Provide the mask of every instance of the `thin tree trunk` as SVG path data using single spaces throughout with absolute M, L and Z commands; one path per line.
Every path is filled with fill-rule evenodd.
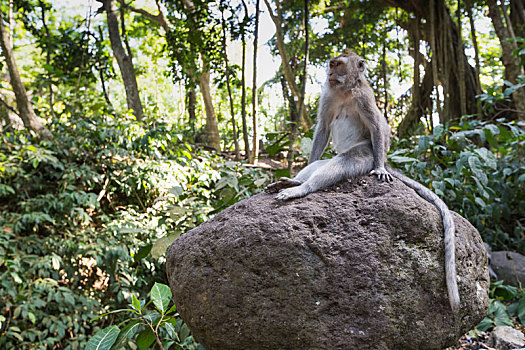
M 442 67 L 451 67 L 453 61 L 451 58 L 453 47 L 450 37 L 449 28 L 445 21 L 446 20 L 445 11 L 445 5 L 443 1 L 438 1 L 437 13 L 440 19 L 439 21 L 441 28 L 440 32 L 441 34 L 441 45 Z M 450 69 L 444 70 L 441 78 L 443 91 L 443 119 L 439 120 L 443 124 L 452 119 L 452 114 L 451 93 L 451 73 Z
M 230 84 L 229 63 L 227 53 L 226 30 L 226 25 L 224 17 L 224 13 L 220 13 L 222 17 L 221 20 L 223 35 L 223 57 L 226 71 L 225 74 L 227 89 L 230 105 L 231 120 L 232 124 L 233 132 L 233 138 L 235 150 L 235 159 L 240 161 L 240 153 L 237 132 L 234 109 L 234 103 Z
M 414 43 L 414 74 L 413 97 L 413 102 L 416 111 L 421 111 L 420 86 L 420 52 L 419 48 L 420 44 L 420 37 L 419 32 L 420 18 L 416 15 L 416 21 L 414 27 L 414 33 L 413 37 Z M 420 117 L 422 113 L 420 113 L 419 116 Z
M 137 120 L 141 120 L 143 115 L 143 109 L 140 97 L 137 83 L 135 70 L 133 64 L 132 59 L 126 52 L 122 44 L 122 40 L 119 31 L 119 26 L 117 14 L 117 10 L 112 0 L 96 0 L 102 3 L 107 15 L 107 22 L 111 46 L 120 69 L 126 93 L 126 97 L 128 108 L 132 110 Z
M 99 74 L 104 97 L 109 106 L 113 108 L 111 101 L 108 94 L 105 81 L 103 68 L 99 69 Z M 104 41 L 104 37 L 103 33 L 102 26 L 98 26 L 98 29 L 101 41 Z
M 502 12 L 504 16 L 505 21 L 510 37 L 510 38 L 514 39 L 516 36 L 514 31 L 513 26 L 506 8 L 505 4 L 505 0 L 500 0 L 500 5 Z M 512 41 L 515 47 L 516 49 L 517 47 L 517 43 L 514 41 Z
M 241 82 L 241 116 L 242 120 L 243 136 L 245 147 L 245 159 L 250 159 L 250 145 L 247 125 L 246 106 L 246 83 L 245 79 L 246 59 L 246 46 L 245 31 L 245 27 L 249 19 L 247 6 L 245 0 L 242 0 L 242 4 L 244 9 L 244 13 L 245 13 L 241 30 L 242 52 Z
M 510 33 L 503 23 L 500 12 L 495 0 L 486 0 L 489 8 L 489 15 L 492 21 L 493 25 L 502 47 L 502 61 L 505 68 L 505 76 L 507 80 L 514 84 L 517 84 L 517 77 L 524 72 L 522 72 L 522 68 L 519 63 L 518 60 L 513 57 L 513 53 L 516 43 L 508 40 L 510 37 Z M 520 120 L 525 120 L 525 88 L 520 88 L 511 95 L 516 109 L 519 111 L 518 116 Z
M 187 107 L 189 119 L 189 123 L 192 129 L 193 141 L 196 142 L 196 129 L 195 131 L 196 118 L 195 107 L 197 102 L 196 100 L 196 96 L 195 87 L 193 83 L 191 83 L 189 88 L 186 91 L 187 103 Z
M 27 95 L 27 92 L 21 80 L 20 74 L 15 60 L 13 50 L 10 42 L 9 33 L 4 24 L 4 20 L 2 11 L 0 11 L 0 42 L 2 50 L 7 66 L 10 78 L 10 82 L 14 92 L 17 104 L 18 111 L 26 129 L 34 131 L 40 136 L 47 138 L 51 137 L 49 130 L 39 121 L 34 111 Z
M 206 133 L 208 145 L 217 151 L 221 151 L 220 140 L 220 136 L 218 128 L 218 123 L 214 108 L 210 91 L 210 72 L 206 61 L 201 52 L 201 59 L 202 63 L 200 75 L 198 77 L 200 90 L 204 101 L 206 116 Z M 192 0 L 182 0 L 183 4 L 187 11 L 192 15 L 195 11 L 195 6 Z M 198 28 L 192 19 L 190 22 L 191 29 L 200 32 L 200 28 Z M 188 75 L 192 76 L 194 72 L 188 72 Z
M 297 117 L 294 117 L 292 112 L 292 118 L 290 140 L 290 144 L 289 151 L 287 156 L 288 164 L 288 169 L 291 175 L 293 165 L 293 161 L 295 152 L 294 149 L 294 145 L 296 141 L 298 136 L 300 117 L 302 114 L 304 108 L 305 92 L 306 87 L 307 83 L 307 69 L 309 58 L 309 15 L 308 0 L 304 0 L 304 21 L 305 43 L 304 61 L 303 72 L 303 79 L 299 101 L 299 107 L 297 113 Z
M 384 117 L 388 122 L 388 90 L 387 73 L 386 52 L 386 28 L 383 28 L 383 37 L 382 58 L 382 77 L 383 81 L 384 97 Z
M 208 68 L 203 64 L 203 68 L 201 73 L 198 78 L 199 78 L 199 85 L 200 89 L 203 99 L 205 108 L 206 116 L 206 135 L 207 141 L 209 146 L 218 151 L 221 150 L 219 133 L 217 119 L 213 105 L 212 100 L 210 89 L 210 72 Z
M 291 67 L 289 58 L 286 49 L 284 41 L 284 35 L 282 31 L 282 14 L 280 0 L 276 0 L 276 6 L 277 14 L 274 14 L 268 1 L 269 0 L 264 0 L 265 3 L 276 29 L 276 41 L 279 52 L 282 59 L 282 66 L 283 72 L 295 101 L 297 109 L 299 109 L 300 90 L 295 81 L 295 77 Z M 303 110 L 302 114 L 300 115 L 301 121 L 304 127 L 309 128 L 314 124 L 307 111 Z
M 473 14 L 472 13 L 472 9 L 471 0 L 467 0 L 466 6 L 470 24 L 471 34 L 471 38 L 474 49 L 475 55 L 475 71 L 476 91 L 476 95 L 480 95 L 482 92 L 480 78 L 480 68 L 479 49 L 476 32 Z M 482 106 L 478 101 L 477 106 L 477 113 L 479 119 L 483 116 Z
M 510 4 L 511 12 L 510 17 L 513 27 L 516 31 L 514 36 L 521 37 L 525 37 L 525 0 L 510 0 Z
M 434 88 L 433 77 L 433 69 L 431 63 L 427 63 L 424 68 L 425 72 L 421 85 L 418 90 L 420 91 L 419 96 L 420 105 L 418 106 L 412 103 L 405 117 L 400 123 L 397 129 L 397 133 L 400 138 L 404 138 L 409 137 L 415 126 L 419 124 L 422 111 L 427 111 L 432 117 L 432 103 L 431 94 Z
M 460 92 L 459 90 L 460 96 L 460 110 L 462 116 L 467 114 L 466 88 L 465 83 L 465 66 L 463 60 L 459 59 L 458 62 L 459 84 Z M 464 52 L 463 44 L 461 24 L 462 19 L 461 10 L 461 2 L 462 1 L 458 0 L 458 6 L 456 14 L 457 19 L 458 23 L 458 31 L 459 35 L 458 42 L 458 47 L 457 52 Z
M 129 44 L 129 40 L 127 35 L 125 23 L 125 13 L 124 8 L 122 5 L 119 9 L 120 14 L 121 32 L 121 36 L 123 40 L 124 44 L 126 48 L 127 55 L 132 59 L 133 55 Z
M 258 139 L 257 101 L 258 100 L 257 83 L 257 56 L 258 40 L 259 22 L 260 4 L 260 0 L 256 0 L 255 28 L 254 30 L 253 55 L 253 67 L 252 90 L 252 127 L 253 131 L 252 144 L 252 150 L 250 158 L 250 163 L 257 165 L 258 161 L 259 146 Z
M 435 0 L 430 0 L 430 37 L 429 44 L 431 49 L 432 55 L 431 60 L 433 76 L 433 82 L 435 89 L 435 93 L 436 107 L 439 117 L 439 121 L 443 120 L 443 117 L 441 109 L 440 96 L 438 86 L 439 86 L 438 75 L 438 56 L 437 52 L 436 31 L 436 21 Z
M 45 9 L 45 4 L 41 1 L 39 1 L 39 5 L 41 9 L 41 17 L 43 26 L 46 33 L 47 38 L 48 42 L 46 45 L 46 63 L 49 68 L 51 61 L 49 47 L 47 47 L 51 38 L 49 29 L 46 22 Z M 53 106 L 54 104 L 54 99 L 52 81 L 51 76 L 48 72 L 47 79 L 48 79 L 49 101 L 49 106 L 51 114 L 54 118 L 55 115 Z

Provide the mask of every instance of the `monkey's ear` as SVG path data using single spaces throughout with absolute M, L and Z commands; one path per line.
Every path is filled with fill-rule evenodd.
M 358 62 L 358 68 L 360 72 L 364 72 L 366 68 L 365 60 L 364 59 L 360 59 Z

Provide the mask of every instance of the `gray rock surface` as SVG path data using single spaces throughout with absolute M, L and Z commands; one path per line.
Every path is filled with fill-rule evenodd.
M 456 228 L 456 258 L 461 309 L 456 317 L 451 313 L 446 290 L 444 272 L 443 230 L 440 216 L 436 209 L 399 181 L 380 183 L 371 176 L 341 183 L 333 188 L 284 203 L 275 201 L 273 195 L 262 193 L 228 208 L 209 221 L 181 236 L 169 248 L 167 256 L 168 277 L 178 312 L 197 338 L 207 350 L 312 349 L 384 349 L 409 350 L 442 349 L 455 343 L 459 337 L 482 320 L 487 311 L 489 281 L 486 252 L 480 236 L 473 226 L 454 212 Z
M 497 326 L 492 330 L 490 341 L 490 345 L 499 350 L 504 350 L 519 349 L 525 346 L 525 338 L 522 332 L 518 330 L 508 326 Z
M 495 251 L 491 253 L 491 266 L 498 280 L 504 280 L 506 284 L 517 286 L 521 283 L 522 286 L 525 286 L 525 256 L 515 252 L 507 251 Z

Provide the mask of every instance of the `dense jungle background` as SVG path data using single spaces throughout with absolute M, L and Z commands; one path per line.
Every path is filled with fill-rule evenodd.
M 510 250 L 525 254 L 525 0 L 323 0 L 319 1 L 255 0 L 210 1 L 198 0 L 1 0 L 0 17 L 1 46 L 0 75 L 0 349 L 92 349 L 127 348 L 202 349 L 172 307 L 165 272 L 165 251 L 173 240 L 229 206 L 260 191 L 278 177 L 296 173 L 306 162 L 311 146 L 320 90 L 325 78 L 325 61 L 349 48 L 367 59 L 369 78 L 380 109 L 394 131 L 388 162 L 435 191 L 451 208 L 470 220 L 493 250 Z M 492 285 L 489 315 L 467 338 L 473 343 L 496 325 L 506 324 L 522 330 L 525 323 L 525 290 L 498 282 Z

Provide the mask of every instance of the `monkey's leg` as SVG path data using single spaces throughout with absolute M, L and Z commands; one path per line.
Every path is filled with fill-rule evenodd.
M 300 185 L 302 183 L 300 182 L 286 177 L 282 177 L 276 182 L 272 183 L 265 187 L 265 192 L 270 193 L 275 193 L 281 190 L 281 189 Z
M 310 177 L 312 173 L 324 164 L 325 164 L 330 160 L 318 160 L 304 168 L 297 174 L 295 178 L 291 179 L 287 177 L 282 177 L 276 182 L 269 185 L 264 190 L 268 193 L 276 193 L 282 189 L 301 185 L 304 182 Z
M 301 197 L 313 192 L 323 189 L 335 184 L 340 181 L 347 178 L 354 177 L 366 174 L 372 169 L 372 157 L 371 153 L 367 152 L 356 154 L 350 152 L 341 154 L 323 164 L 319 167 L 309 176 L 307 180 L 300 185 L 292 188 L 284 189 L 277 194 L 276 199 L 280 200 L 284 200 Z

